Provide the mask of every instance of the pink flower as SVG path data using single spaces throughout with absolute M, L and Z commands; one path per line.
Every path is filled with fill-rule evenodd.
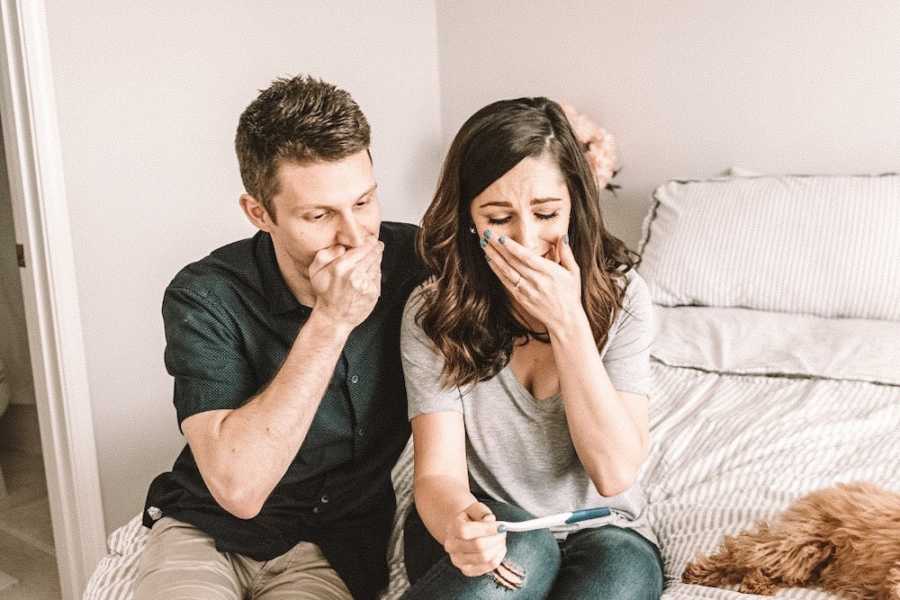
M 570 104 L 561 101 L 560 105 L 569 121 L 577 140 L 581 144 L 588 162 L 594 172 L 598 187 L 602 190 L 607 187 L 619 168 L 616 143 L 613 135 L 597 125 L 587 117 L 578 113 Z

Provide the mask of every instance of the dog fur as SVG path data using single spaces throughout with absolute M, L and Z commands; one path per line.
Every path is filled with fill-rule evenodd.
M 849 600 L 900 600 L 900 494 L 885 490 L 871 483 L 858 482 L 839 485 L 810 493 L 794 502 L 773 523 L 761 522 L 751 529 L 734 536 L 727 536 L 717 552 L 709 556 L 698 555 L 686 568 L 682 576 L 683 582 L 716 587 L 739 584 L 741 592 L 773 596 L 781 586 L 819 587 Z

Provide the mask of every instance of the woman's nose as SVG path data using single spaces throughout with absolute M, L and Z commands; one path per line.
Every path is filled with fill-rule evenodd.
M 518 224 L 513 233 L 512 237 L 516 242 L 532 251 L 536 251 L 539 246 L 539 234 L 538 227 L 529 218 L 517 219 Z

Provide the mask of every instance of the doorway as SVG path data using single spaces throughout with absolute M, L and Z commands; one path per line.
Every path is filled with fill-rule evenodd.
M 61 596 L 51 523 L 49 504 L 28 344 L 24 305 L 19 274 L 19 261 L 5 154 L 0 143 L 0 600 L 53 600 Z
M 79 599 L 91 574 L 105 552 L 105 530 L 86 365 L 64 181 L 44 0 L 0 0 L 0 113 L 16 244 L 21 245 L 22 267 L 18 265 L 41 450 L 60 596 L 65 600 Z

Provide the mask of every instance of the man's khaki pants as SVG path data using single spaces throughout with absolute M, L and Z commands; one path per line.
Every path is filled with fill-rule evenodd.
M 217 552 L 212 538 L 193 526 L 165 516 L 153 525 L 139 564 L 134 600 L 352 600 L 349 590 L 328 562 L 317 545 L 302 541 L 284 554 L 268 561 L 256 561 L 241 554 Z

